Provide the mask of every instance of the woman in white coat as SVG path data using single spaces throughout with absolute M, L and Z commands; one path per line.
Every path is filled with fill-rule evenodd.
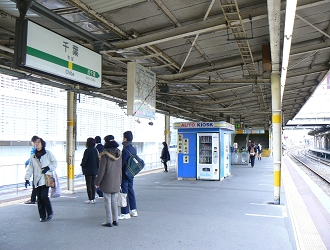
M 40 222 L 43 222 L 51 220 L 53 213 L 52 207 L 48 196 L 49 188 L 45 184 L 45 174 L 52 175 L 57 166 L 57 161 L 53 154 L 49 151 L 45 149 L 46 143 L 41 137 L 35 141 L 35 149 L 36 147 L 35 153 L 31 155 L 30 159 L 30 163 L 25 175 L 26 184 L 29 184 L 29 179 L 33 173 L 33 185 L 35 186 L 38 199 L 37 199 L 39 215 L 40 215 Z

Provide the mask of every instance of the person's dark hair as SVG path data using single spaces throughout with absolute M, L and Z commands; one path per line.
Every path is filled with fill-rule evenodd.
M 95 145 L 95 139 L 93 138 L 88 138 L 86 142 L 86 148 L 93 147 L 94 149 Z
M 96 144 L 97 143 L 101 143 L 101 137 L 100 136 L 96 136 L 95 139 Z
M 162 142 L 162 143 L 164 147 L 168 147 L 167 143 L 166 142 Z
M 110 141 L 106 141 L 104 145 L 104 148 L 116 148 L 120 145 L 114 140 Z
M 39 137 L 35 135 L 31 138 L 31 142 L 35 142 Z
M 42 143 L 42 148 L 45 148 L 46 147 L 46 143 L 43 139 L 38 137 L 36 140 L 40 139 L 41 145 Z
M 127 139 L 127 141 L 133 141 L 133 135 L 131 131 L 127 131 L 123 133 L 123 137 Z
M 107 142 L 109 142 L 115 139 L 113 135 L 108 135 L 104 137 L 104 141 Z

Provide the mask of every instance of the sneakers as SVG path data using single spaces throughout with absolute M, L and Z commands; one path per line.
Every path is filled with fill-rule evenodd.
M 36 202 L 34 201 L 29 200 L 25 202 L 23 203 L 25 204 L 36 204 Z
M 83 203 L 87 204 L 95 204 L 95 200 L 88 200 Z
M 120 220 L 125 219 L 130 219 L 131 218 L 130 214 L 122 214 L 118 216 L 119 221 Z
M 137 217 L 138 215 L 137 211 L 136 210 L 137 209 L 131 210 L 130 216 L 131 215 L 133 217 Z

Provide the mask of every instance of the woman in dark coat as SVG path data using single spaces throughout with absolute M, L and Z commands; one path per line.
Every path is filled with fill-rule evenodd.
M 164 164 L 165 172 L 168 172 L 167 165 L 167 161 L 170 161 L 170 156 L 167 143 L 165 142 L 162 143 L 164 147 L 163 146 L 162 152 L 160 157 L 163 164 Z
M 86 185 L 87 189 L 88 199 L 85 203 L 90 204 L 94 204 L 95 202 L 95 190 L 96 192 L 95 184 L 96 176 L 98 173 L 99 163 L 98 152 L 96 148 L 95 147 L 95 139 L 93 138 L 88 138 L 86 144 L 86 149 L 84 153 L 83 158 L 81 163 L 82 171 L 85 176 Z
M 248 148 L 249 156 L 250 154 L 251 165 L 252 169 L 254 167 L 255 159 L 257 151 L 257 148 L 255 144 L 254 145 L 254 141 L 253 140 Z

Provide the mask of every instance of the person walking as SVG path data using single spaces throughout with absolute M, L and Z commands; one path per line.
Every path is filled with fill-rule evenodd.
M 95 139 L 93 138 L 88 138 L 86 142 L 86 149 L 83 156 L 81 164 L 83 174 L 85 175 L 86 187 L 87 188 L 88 200 L 84 202 L 87 204 L 94 204 L 95 202 L 95 195 L 96 189 L 95 185 L 96 175 L 98 174 L 99 162 L 98 152 L 95 148 Z
M 36 194 L 38 198 L 37 202 L 38 204 L 38 210 L 40 218 L 40 222 L 43 222 L 51 220 L 53 216 L 53 212 L 50 200 L 48 196 L 49 189 L 46 185 L 45 178 L 45 174 L 53 175 L 52 174 L 55 170 L 57 166 L 57 161 L 53 154 L 49 151 L 45 149 L 46 147 L 46 142 L 42 138 L 38 138 L 35 142 L 35 146 L 36 150 L 34 154 L 30 156 L 30 161 L 29 166 L 26 172 L 25 179 L 25 185 L 29 185 L 29 179 L 33 173 L 33 184 L 36 189 Z
M 161 143 L 163 144 L 163 147 L 162 152 L 160 157 L 162 162 L 164 165 L 165 171 L 163 172 L 168 172 L 167 161 L 170 161 L 170 156 L 167 143 L 165 142 Z
M 113 138 L 113 140 L 106 140 L 104 146 L 105 150 L 99 155 L 100 159 L 100 164 L 97 177 L 95 182 L 96 188 L 101 187 L 99 188 L 103 191 L 106 215 L 106 221 L 101 225 L 107 227 L 118 226 L 118 209 L 117 198 L 120 191 L 120 187 L 122 179 L 122 165 L 121 152 L 118 148 L 119 144 L 115 141 L 112 135 L 110 135 L 105 138 Z
M 128 159 L 130 155 L 129 153 L 134 154 L 136 154 L 136 150 L 132 145 L 133 135 L 131 131 L 127 131 L 123 133 L 123 139 L 122 146 L 123 144 L 122 157 L 122 181 L 121 185 L 122 191 L 123 193 L 127 193 L 128 197 L 128 203 L 126 207 L 122 207 L 121 210 L 121 215 L 117 218 L 120 219 L 130 219 L 132 215 L 133 218 L 134 217 L 138 216 L 136 202 L 135 193 L 133 188 L 134 182 L 134 178 L 131 179 L 126 176 L 125 171 L 125 166 Z M 129 208 L 131 211 L 131 213 L 129 213 Z
M 25 204 L 35 204 L 36 202 L 36 188 L 35 190 L 34 186 L 32 182 L 32 190 L 30 199 L 27 201 L 23 203 Z M 31 151 L 30 156 L 34 154 L 36 149 L 35 146 L 35 142 L 38 138 L 38 136 L 34 135 L 31 139 L 31 143 L 32 147 Z M 28 166 L 30 162 L 30 157 L 25 163 L 25 168 L 27 169 Z M 25 188 L 27 188 L 27 184 L 25 184 Z
M 248 150 L 250 157 L 251 165 L 252 169 L 254 167 L 255 159 L 257 151 L 257 147 L 255 145 L 253 140 L 248 148 Z
M 258 156 L 257 154 L 258 160 L 261 160 L 262 154 L 262 144 L 261 146 L 260 142 L 258 142 L 257 148 L 257 152 Z
M 98 151 L 100 157 L 100 152 L 101 154 L 104 150 L 104 147 L 101 142 L 101 138 L 100 136 L 96 136 L 95 139 L 96 145 L 95 147 Z M 98 187 L 97 189 L 96 187 L 96 192 L 98 196 L 98 198 L 103 198 L 104 196 L 102 190 Z

